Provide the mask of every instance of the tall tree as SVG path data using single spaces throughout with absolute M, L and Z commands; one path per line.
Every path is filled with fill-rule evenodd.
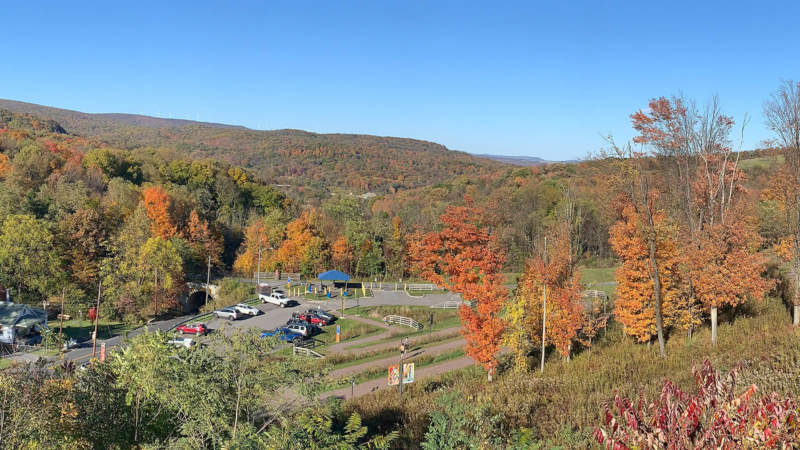
M 158 236 L 164 239 L 168 239 L 176 234 L 177 230 L 176 226 L 170 213 L 171 201 L 167 192 L 160 186 L 152 186 L 142 190 L 143 201 L 147 214 L 152 222 L 152 232 L 154 236 Z
M 470 305 L 461 305 L 459 311 L 462 321 L 462 334 L 466 341 L 466 353 L 487 370 L 490 382 L 498 363 L 497 359 L 505 324 L 499 314 L 508 295 L 503 283 L 503 276 L 501 272 L 505 258 L 504 252 L 498 247 L 495 240 L 484 227 L 482 217 L 474 207 L 457 207 L 449 206 L 440 217 L 443 230 L 419 236 L 411 242 L 410 251 L 413 266 L 422 277 L 438 285 L 461 295 Z
M 192 210 L 190 214 L 186 235 L 188 241 L 195 255 L 197 263 L 204 266 L 209 259 L 212 264 L 217 265 L 221 263 L 221 259 L 223 247 L 222 237 L 216 230 L 212 229 L 208 222 L 199 218 L 196 210 Z
M 800 326 L 800 250 L 800 192 L 800 83 L 788 80 L 783 82 L 764 105 L 764 113 L 768 126 L 776 136 L 778 143 L 782 148 L 784 156 L 784 165 L 779 175 L 772 180 L 782 184 L 786 195 L 782 196 L 781 203 L 786 214 L 786 224 L 784 250 L 783 255 L 792 263 L 793 287 L 793 322 L 794 326 Z
M 139 253 L 139 266 L 143 272 L 149 273 L 152 278 L 151 291 L 153 295 L 153 314 L 158 315 L 162 306 L 166 303 L 161 297 L 162 293 L 168 294 L 167 300 L 174 301 L 177 297 L 177 293 L 183 289 L 183 270 L 181 257 L 172 242 L 157 236 L 149 239 L 142 247 Z
M 4 220 L 0 229 L 0 283 L 7 287 L 13 287 L 22 299 L 28 301 L 40 301 L 46 299 L 48 295 L 63 279 L 61 267 L 61 260 L 54 245 L 54 236 L 45 224 L 30 215 L 9 215 Z
M 693 101 L 682 98 L 661 98 L 651 100 L 648 111 L 639 111 L 631 116 L 634 128 L 639 134 L 633 141 L 652 147 L 655 156 L 663 158 L 671 172 L 664 177 L 667 197 L 665 212 L 671 213 L 673 223 L 677 223 L 682 236 L 683 252 L 686 256 L 684 269 L 690 305 L 700 299 L 710 313 L 712 325 L 712 343 L 716 343 L 717 313 L 719 305 L 729 303 L 730 295 L 726 295 L 724 283 L 714 284 L 694 276 L 710 268 L 697 265 L 710 260 L 693 256 L 721 252 L 729 254 L 746 254 L 755 265 L 748 272 L 759 271 L 764 262 L 754 254 L 756 250 L 747 240 L 730 240 L 723 246 L 713 235 L 718 227 L 742 230 L 741 217 L 735 213 L 744 191 L 742 184 L 744 175 L 738 166 L 739 153 L 732 150 L 730 135 L 735 121 L 722 113 L 718 100 L 715 96 L 702 111 Z M 721 257 L 712 260 L 727 266 L 714 266 L 713 270 L 733 276 L 737 268 L 730 267 L 735 258 Z M 712 285 L 718 287 L 718 291 L 699 299 L 697 293 L 701 289 L 707 290 Z M 748 279 L 747 285 L 755 288 L 761 284 L 758 279 Z M 753 293 L 760 298 L 763 291 L 756 289 Z M 737 283 L 732 278 L 729 284 Z

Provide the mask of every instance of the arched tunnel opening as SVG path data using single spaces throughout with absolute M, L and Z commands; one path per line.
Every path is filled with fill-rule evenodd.
M 206 291 L 195 291 L 190 294 L 186 299 L 182 307 L 184 313 L 194 313 L 198 312 L 201 307 L 205 305 L 206 301 Z M 213 299 L 211 295 L 209 295 L 209 299 Z

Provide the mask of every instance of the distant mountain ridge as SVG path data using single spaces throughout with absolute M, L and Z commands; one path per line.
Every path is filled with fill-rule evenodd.
M 5 109 L 13 112 L 31 114 L 57 121 L 69 132 L 80 134 L 96 133 L 106 127 L 111 128 L 120 125 L 136 126 L 156 128 L 178 128 L 190 125 L 199 125 L 220 128 L 246 129 L 245 127 L 239 126 L 179 119 L 163 118 L 136 114 L 114 113 L 87 113 L 71 110 L 5 99 L 0 99 L 0 109 Z
M 481 154 L 474 154 L 474 156 L 485 158 L 507 164 L 522 166 L 536 166 L 557 163 L 572 163 L 579 162 L 576 160 L 554 161 L 544 159 L 537 157 L 525 156 L 503 155 Z
M 383 194 L 439 183 L 456 176 L 469 175 L 484 175 L 504 167 L 504 163 L 454 150 L 437 143 L 416 139 L 353 134 L 323 134 L 291 129 L 261 131 L 237 126 L 178 119 L 168 119 L 132 114 L 93 114 L 9 100 L 0 100 L 0 109 L 29 114 L 55 121 L 69 133 L 85 136 L 115 147 L 137 150 L 169 149 L 196 159 L 205 158 L 217 159 L 253 170 L 262 179 L 273 184 L 290 185 L 287 192 L 297 197 L 324 199 L 334 191 Z

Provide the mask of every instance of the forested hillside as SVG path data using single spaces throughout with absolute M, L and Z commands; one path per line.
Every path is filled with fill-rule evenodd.
M 296 130 L 257 131 L 233 126 L 120 114 L 90 114 L 0 99 L 0 107 L 11 111 L 31 114 L 57 121 L 67 132 L 90 138 L 124 149 L 171 149 L 191 158 L 212 158 L 253 170 L 257 176 L 268 183 L 286 185 L 281 188 L 295 198 L 316 202 L 334 192 L 362 194 L 367 192 L 384 193 L 422 186 L 446 180 L 455 175 L 477 175 L 489 172 L 502 164 L 460 152 L 451 151 L 439 144 L 411 139 L 348 134 L 320 134 Z

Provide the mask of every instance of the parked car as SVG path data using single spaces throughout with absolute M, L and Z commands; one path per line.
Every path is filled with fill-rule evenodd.
M 231 307 L 227 307 L 213 312 L 214 317 L 219 318 L 230 320 L 232 321 L 238 319 L 239 314 L 236 310 Z
M 310 324 L 302 322 L 296 321 L 287 325 L 287 327 L 291 332 L 295 333 L 300 334 L 305 337 L 309 337 L 315 334 L 315 328 Z
M 300 313 L 297 317 L 299 319 L 314 325 L 323 326 L 328 325 L 328 321 L 325 319 L 315 314 L 304 313 Z
M 263 338 L 267 337 L 276 336 L 282 341 L 287 342 L 297 342 L 303 340 L 304 336 L 298 333 L 294 332 L 287 327 L 280 327 L 273 330 L 267 330 L 261 333 L 260 337 Z
M 195 342 L 192 338 L 188 338 L 178 337 L 180 338 L 175 338 L 168 341 L 167 344 L 177 346 L 175 347 L 180 347 L 191 348 L 195 343 Z
M 336 317 L 334 314 L 324 311 L 320 309 L 309 309 L 304 313 L 315 315 L 328 321 L 328 323 L 331 323 L 335 321 Z
M 200 323 L 184 324 L 176 327 L 176 331 L 182 334 L 189 334 L 204 335 L 208 333 L 208 329 L 204 323 Z
M 281 292 L 276 291 L 269 294 L 260 294 L 259 297 L 262 303 L 270 303 L 278 305 L 282 307 L 285 307 L 289 305 L 289 299 Z
M 257 316 L 262 312 L 260 310 L 250 305 L 243 303 L 238 303 L 231 308 L 235 309 L 239 313 L 244 315 Z
M 293 318 L 288 321 L 286 326 L 289 326 L 293 324 L 300 325 L 304 326 L 310 330 L 310 335 L 314 335 L 322 332 L 322 328 L 319 326 L 303 320 L 301 319 L 297 319 Z

